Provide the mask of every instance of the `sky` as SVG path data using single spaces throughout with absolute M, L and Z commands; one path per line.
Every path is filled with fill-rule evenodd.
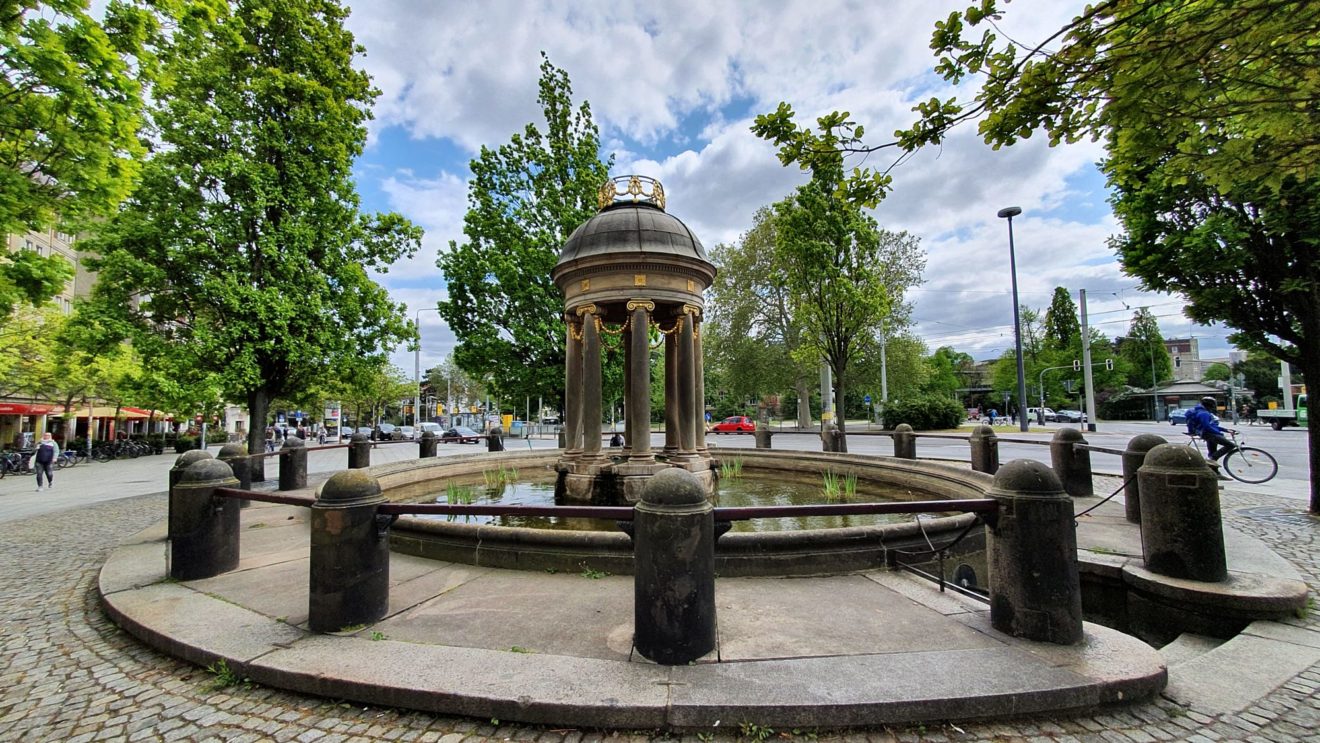
M 462 235 L 470 162 L 482 146 L 498 147 L 531 122 L 545 129 L 536 99 L 541 51 L 571 76 L 575 104 L 588 100 L 601 133 L 602 158 L 615 155 L 614 175 L 635 173 L 656 178 L 665 186 L 668 212 L 686 223 L 707 247 L 735 241 L 750 227 L 754 210 L 789 195 L 807 177 L 796 167 L 780 166 L 773 147 L 749 132 L 753 118 L 788 101 L 803 124 L 833 110 L 849 111 L 875 144 L 914 121 L 913 105 L 932 96 L 973 96 L 975 80 L 956 90 L 936 76 L 928 38 L 935 23 L 968 1 L 843 0 L 712 2 L 357 0 L 347 25 L 367 51 L 358 61 L 380 90 L 366 150 L 354 168 L 365 210 L 398 211 L 427 231 L 421 251 L 376 277 L 421 325 L 420 368 L 424 371 L 450 353 L 457 340 L 433 309 L 447 291 L 435 258 Z M 893 193 L 872 212 L 882 227 L 919 236 L 927 258 L 924 283 L 910 292 L 916 334 L 931 349 L 948 345 L 982 361 L 1013 347 L 1008 225 L 995 214 L 1006 206 L 1022 207 L 1012 224 L 1020 303 L 1044 311 L 1056 286 L 1065 286 L 1077 303 L 1085 289 L 1089 323 L 1112 338 L 1126 333 L 1134 310 L 1145 305 L 1158 318 L 1164 337 L 1197 337 L 1203 359 L 1227 357 L 1226 329 L 1196 325 L 1182 316 L 1180 297 L 1140 292 L 1136 279 L 1124 275 L 1106 240 L 1119 232 L 1096 161 L 1104 154 L 1097 142 L 1050 147 L 1041 134 L 995 152 L 968 126 L 955 130 L 943 146 L 921 151 L 893 170 Z M 1084 5 L 1072 0 L 1013 1 L 998 24 L 1003 35 L 1033 45 L 1067 23 Z M 411 377 L 415 353 L 403 345 L 390 358 Z M 875 154 L 849 164 L 887 168 L 891 155 Z

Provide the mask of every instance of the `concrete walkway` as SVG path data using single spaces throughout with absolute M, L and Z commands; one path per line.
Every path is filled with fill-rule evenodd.
M 406 711 L 241 685 L 213 691 L 212 675 L 146 649 L 110 624 L 96 606 L 94 588 L 100 568 L 124 536 L 161 522 L 165 501 L 159 494 L 129 499 L 92 481 L 74 485 L 73 469 L 57 474 L 56 495 L 78 488 L 58 518 L 18 517 L 8 507 L 26 496 L 5 479 L 0 486 L 0 607 L 0 740 L 415 740 L 508 739 L 573 742 L 614 737 L 579 728 L 511 724 L 507 721 Z M 834 733 L 849 720 L 839 715 L 820 728 L 771 730 L 767 717 L 725 718 L 702 733 L 701 740 L 728 740 L 800 733 L 813 739 L 983 741 L 1313 740 L 1320 723 L 1320 669 L 1306 652 L 1315 650 L 1320 625 L 1313 611 L 1301 619 L 1259 624 L 1228 643 L 1188 639 L 1169 649 L 1170 690 L 1151 702 L 1088 714 L 1021 715 L 1001 722 L 887 726 Z M 595 580 L 579 575 L 549 576 L 562 591 L 527 602 L 544 636 L 501 629 L 501 608 L 520 596 L 495 594 L 489 601 L 461 603 L 463 586 L 479 587 L 488 576 L 474 575 L 459 583 L 435 611 L 469 612 L 489 634 L 463 651 L 519 661 L 564 652 L 552 642 L 574 637 L 578 617 L 561 614 L 555 600 L 580 592 L 607 594 L 612 577 Z M 1313 588 L 1317 587 L 1320 523 L 1300 511 L 1295 492 L 1281 496 L 1227 491 L 1223 498 L 1225 521 L 1237 531 L 1267 543 Z M 423 622 L 422 602 L 395 612 L 385 639 L 350 638 L 363 647 L 389 643 L 418 646 L 408 634 Z M 734 615 L 721 588 L 721 653 L 739 653 L 738 667 L 785 660 L 756 658 L 753 650 L 726 639 Z M 807 629 L 784 626 L 784 635 L 808 642 L 840 639 L 813 637 L 834 611 L 830 594 L 810 608 Z M 753 598 L 772 609 L 744 620 L 768 635 L 779 630 L 784 608 L 772 603 L 785 598 L 768 595 Z M 875 584 L 852 592 L 905 590 L 883 575 L 855 577 Z M 157 458 L 158 477 L 144 477 L 141 493 L 162 482 L 172 458 Z M 875 674 L 873 669 L 859 678 L 843 675 L 833 679 L 837 694 Z M 918 622 L 942 608 L 918 601 L 909 608 Z M 423 574 L 411 576 L 401 565 L 395 580 L 420 588 Z M 422 676 L 441 671 L 417 658 L 407 668 Z M 292 611 L 281 623 L 262 613 L 262 621 L 294 631 Z M 292 525 L 252 528 L 251 533 L 297 529 Z M 297 605 L 297 599 L 265 596 L 259 600 Z M 432 566 L 457 582 L 454 566 Z M 145 531 L 135 543 L 149 544 L 153 532 Z M 88 469 L 107 481 L 111 469 Z M 575 683 L 578 679 L 554 679 L 550 686 Z M 484 675 L 501 669 L 477 663 Z M 628 662 L 588 656 L 588 661 Z

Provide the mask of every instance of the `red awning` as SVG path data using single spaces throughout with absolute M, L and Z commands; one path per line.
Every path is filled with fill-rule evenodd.
M 45 415 L 49 413 L 53 410 L 54 406 L 47 404 L 0 403 L 0 415 Z

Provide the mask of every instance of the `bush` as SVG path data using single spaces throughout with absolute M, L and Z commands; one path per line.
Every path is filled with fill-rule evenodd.
M 197 437 L 191 436 L 179 435 L 174 443 L 174 448 L 177 453 L 182 453 L 197 448 Z
M 962 404 L 952 399 L 930 395 L 918 395 L 907 399 L 892 401 L 887 404 L 884 411 L 884 426 L 886 430 L 892 430 L 899 424 L 906 423 L 916 430 L 933 430 L 955 428 L 959 426 L 966 417 L 966 411 Z

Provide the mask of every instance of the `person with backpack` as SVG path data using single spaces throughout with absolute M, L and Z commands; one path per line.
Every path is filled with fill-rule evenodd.
M 59 455 L 59 447 L 48 430 L 43 435 L 42 439 L 37 446 L 33 459 L 36 474 L 37 492 L 43 491 L 43 474 L 46 485 L 45 489 L 53 488 L 53 464 Z
M 1216 465 L 1224 455 L 1236 449 L 1235 444 L 1225 436 L 1215 413 L 1217 409 L 1217 402 L 1214 397 L 1207 396 L 1202 399 L 1200 404 L 1190 409 L 1186 416 L 1187 432 L 1206 441 L 1210 462 Z M 1221 481 L 1229 479 L 1226 475 L 1216 470 Z

